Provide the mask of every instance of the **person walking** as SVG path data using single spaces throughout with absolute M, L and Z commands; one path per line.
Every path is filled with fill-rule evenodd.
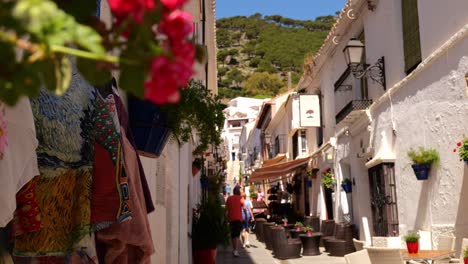
M 243 227 L 241 235 L 242 241 L 244 243 L 242 243 L 244 247 L 250 247 L 249 237 L 250 227 L 250 223 L 254 221 L 252 207 L 253 209 L 253 206 L 251 200 L 248 200 L 245 193 L 244 194 L 243 192 L 242 197 L 244 201 L 244 205 L 242 211 L 242 218 L 243 220 L 242 225 Z
M 228 219 L 230 225 L 232 244 L 233 250 L 233 254 L 235 257 L 239 257 L 239 253 L 238 251 L 240 243 L 240 235 L 242 228 L 242 209 L 244 205 L 244 202 L 241 196 L 240 186 L 239 188 L 236 186 L 233 191 L 233 195 L 229 196 L 226 202 L 226 211 Z

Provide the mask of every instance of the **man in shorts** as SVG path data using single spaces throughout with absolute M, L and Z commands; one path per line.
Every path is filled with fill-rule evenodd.
M 226 211 L 230 225 L 233 251 L 233 255 L 236 257 L 239 257 L 239 253 L 238 251 L 240 244 L 240 234 L 242 230 L 242 209 L 244 206 L 244 202 L 241 196 L 240 186 L 236 186 L 233 191 L 233 195 L 229 196 L 226 202 Z

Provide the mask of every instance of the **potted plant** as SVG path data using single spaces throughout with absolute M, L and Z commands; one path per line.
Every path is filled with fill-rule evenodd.
M 302 231 L 302 230 L 304 226 L 302 222 L 296 222 L 294 226 L 296 231 Z
M 463 251 L 464 260 L 464 264 L 468 264 L 468 246 L 466 246 Z
M 216 256 L 216 249 L 219 244 L 227 246 L 229 242 L 229 229 L 226 217 L 225 216 L 225 210 L 217 198 L 209 197 L 198 206 L 194 213 L 192 227 L 192 244 L 194 264 L 215 264 Z
M 431 165 L 439 160 L 439 155 L 438 151 L 432 148 L 428 149 L 422 148 L 424 147 L 419 147 L 419 151 L 412 149 L 408 150 L 408 155 L 413 162 L 412 167 L 416 176 L 418 180 L 427 180 L 429 176 L 430 168 L 431 170 Z
M 321 181 L 322 185 L 324 185 L 325 188 L 332 189 L 334 185 L 335 181 L 334 175 L 332 173 L 330 168 L 327 169 L 323 171 L 323 176 Z
M 250 197 L 253 201 L 257 201 L 258 196 L 256 192 L 252 192 L 251 194 L 250 192 Z
M 458 150 L 460 158 L 460 160 L 463 160 L 467 165 L 468 163 L 468 138 L 464 137 L 463 140 L 457 143 Z M 454 152 L 457 152 L 457 148 L 456 149 L 455 147 Z
M 307 233 L 306 234 L 307 236 L 311 236 L 313 231 L 315 230 L 310 226 L 307 226 L 303 228 L 303 231 Z
M 288 219 L 287 218 L 283 218 L 282 221 L 284 226 L 287 226 L 288 224 Z
M 417 253 L 419 248 L 419 241 L 420 237 L 419 234 L 415 233 L 409 233 L 404 237 L 407 247 L 408 253 L 413 254 L 413 253 Z
M 349 178 L 345 178 L 345 180 L 344 178 L 341 185 L 343 189 L 345 192 L 346 193 L 351 193 L 352 191 L 352 183 L 350 179 Z

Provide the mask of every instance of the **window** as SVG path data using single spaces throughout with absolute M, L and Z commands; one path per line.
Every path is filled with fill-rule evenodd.
M 394 170 L 394 163 L 383 163 L 369 169 L 369 181 L 371 198 L 371 202 L 373 226 L 374 235 L 379 236 L 398 236 L 399 230 L 399 226 L 397 205 L 396 186 Z
M 301 151 L 302 153 L 306 153 L 307 151 L 307 147 L 306 132 L 307 131 L 303 130 L 301 132 Z
M 403 36 L 404 52 L 405 68 L 405 72 L 408 74 L 416 68 L 422 59 L 421 53 L 420 38 L 419 28 L 418 7 L 418 0 L 401 0 L 402 8 L 402 14 Z
M 276 136 L 275 141 L 275 154 L 276 156 L 279 152 L 280 154 L 280 143 L 279 136 Z
M 236 153 L 234 152 L 231 153 L 232 159 L 230 160 L 235 161 L 236 159 Z
M 293 159 L 297 159 L 296 158 L 298 155 L 299 150 L 298 147 L 298 132 L 300 131 L 295 131 L 297 132 L 293 135 L 292 140 L 293 155 Z

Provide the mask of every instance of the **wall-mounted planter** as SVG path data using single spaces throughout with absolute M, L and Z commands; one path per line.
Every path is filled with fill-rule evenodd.
M 350 182 L 343 182 L 341 185 L 343 189 L 345 192 L 346 193 L 351 193 L 352 191 L 352 183 Z
M 161 111 L 159 107 L 147 101 L 139 99 L 130 95 L 128 98 L 128 104 L 130 125 L 138 151 L 142 154 L 149 157 L 159 157 L 168 141 L 171 132 L 168 126 L 168 119 Z
M 429 176 L 431 166 L 427 164 L 413 164 L 412 167 L 416 176 L 417 179 L 420 180 L 427 180 Z

